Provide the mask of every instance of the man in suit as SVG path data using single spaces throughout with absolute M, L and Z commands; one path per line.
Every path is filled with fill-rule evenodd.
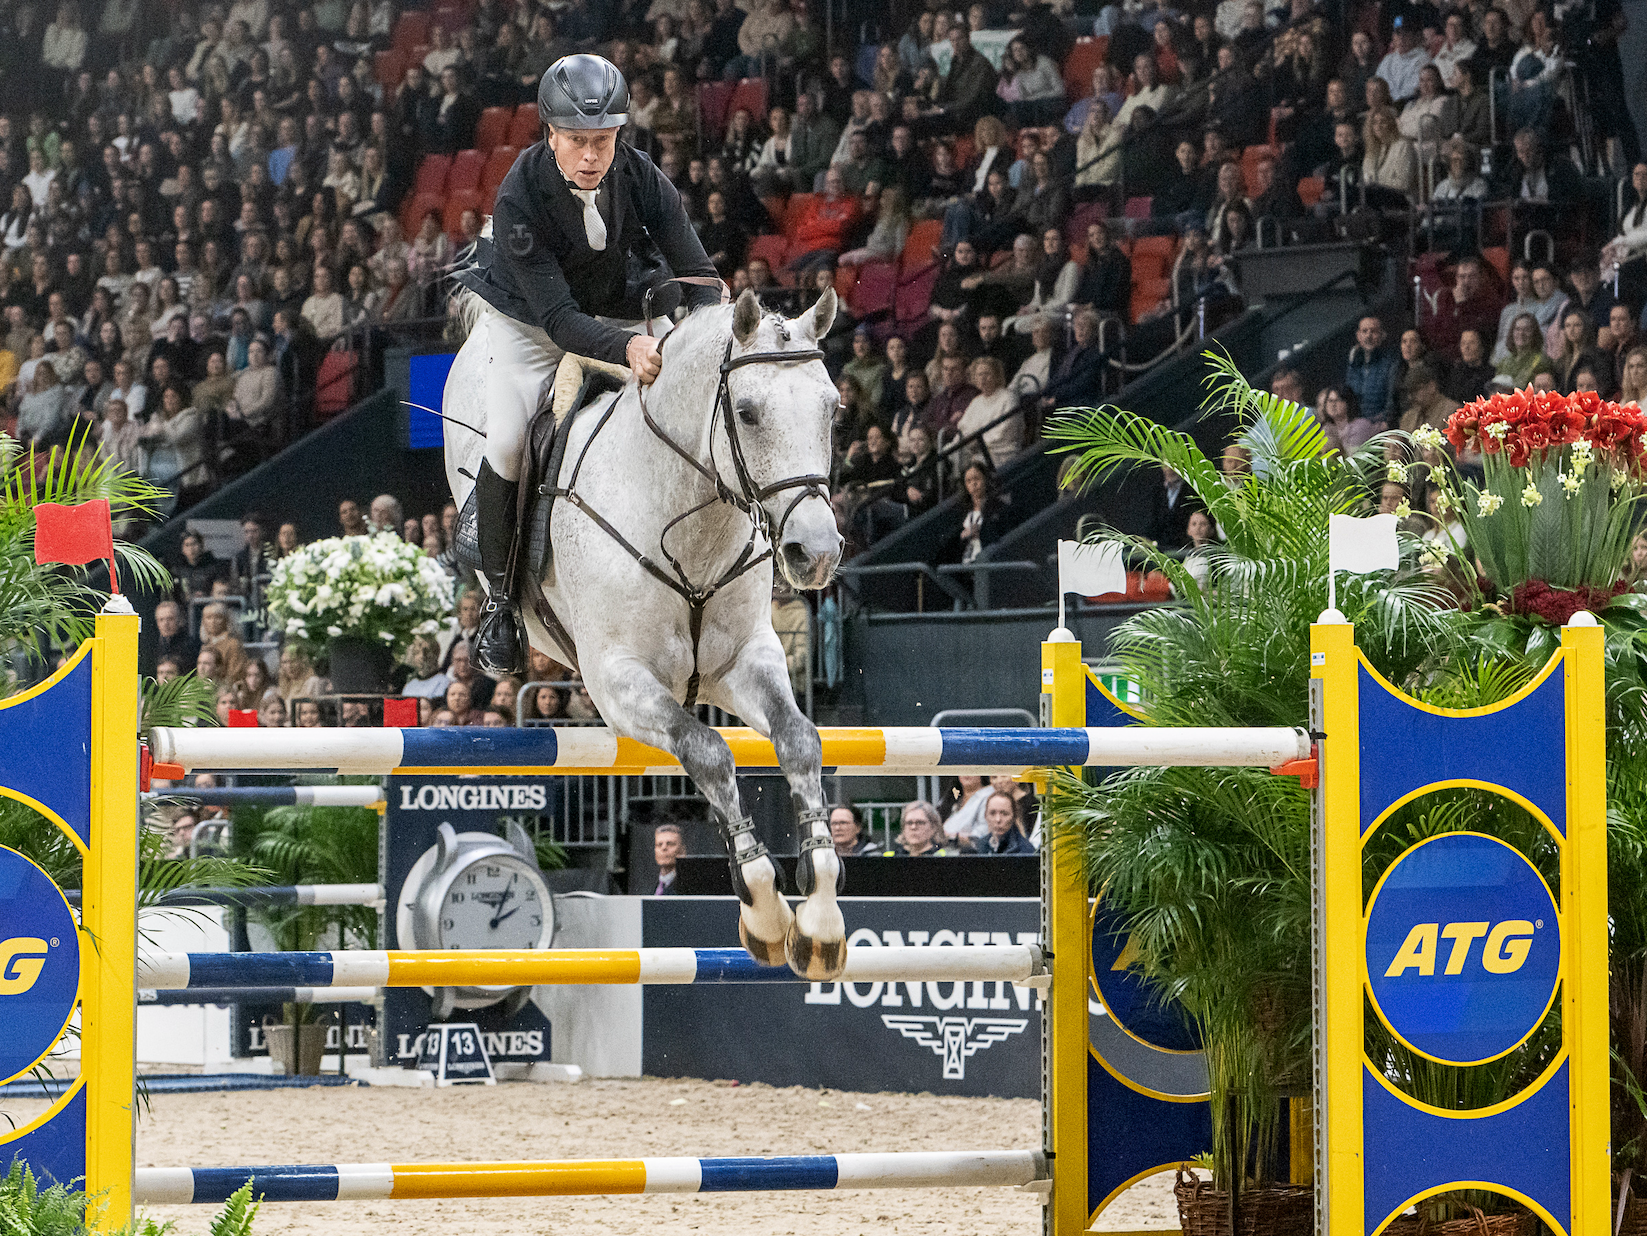
M 683 833 L 679 826 L 671 823 L 656 825 L 654 832 L 654 860 L 659 872 L 654 896 L 676 895 L 677 861 L 683 850 Z
M 1161 469 L 1162 487 L 1153 493 L 1147 528 L 1143 534 L 1164 551 L 1180 550 L 1188 546 L 1189 540 L 1187 529 L 1190 516 L 1194 511 L 1204 510 L 1203 504 L 1184 478 L 1170 467 L 1163 465 Z

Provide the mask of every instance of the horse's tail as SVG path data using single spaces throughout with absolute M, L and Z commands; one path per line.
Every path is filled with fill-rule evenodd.
M 468 288 L 460 285 L 453 294 L 451 312 L 458 325 L 460 337 L 455 341 L 460 344 L 467 338 L 489 307 L 483 298 Z

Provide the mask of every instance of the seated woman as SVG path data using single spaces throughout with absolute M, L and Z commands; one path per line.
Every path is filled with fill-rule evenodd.
M 1538 374 L 1553 374 L 1553 367 L 1543 348 L 1543 340 L 1537 319 L 1533 314 L 1524 312 L 1514 317 L 1509 330 L 1509 350 L 1506 356 L 1497 363 L 1495 385 L 1517 390 L 1530 386 Z
M 988 832 L 978 846 L 977 854 L 988 856 L 1034 855 L 1036 851 L 1020 828 L 1017 819 L 1017 804 L 1012 794 L 994 789 L 986 802 L 983 814 Z
M 1018 402 L 1018 395 L 1005 385 L 1003 366 L 997 357 L 985 356 L 972 361 L 969 378 L 979 392 L 967 406 L 957 425 L 957 431 L 964 438 L 982 432 L 982 438 L 971 447 L 975 453 L 981 454 L 994 469 L 998 470 L 1021 452 L 1025 444 L 1025 426 L 1021 415 L 1010 416 Z
M 993 473 L 981 463 L 975 461 L 968 466 L 963 475 L 963 482 L 969 502 L 959 533 L 960 562 L 967 563 L 976 559 L 987 546 L 1000 538 L 1010 527 L 1009 509 L 996 492 Z
M 866 834 L 859 811 L 853 805 L 841 803 L 831 807 L 828 822 L 835 853 L 840 857 L 872 856 L 879 853 L 880 849 Z
M 884 855 L 894 857 L 926 857 L 949 856 L 957 851 L 938 845 L 940 822 L 937 810 L 929 802 L 914 800 L 905 805 L 901 813 L 900 830 L 896 844 Z

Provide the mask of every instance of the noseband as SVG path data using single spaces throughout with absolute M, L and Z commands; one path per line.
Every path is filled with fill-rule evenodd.
M 709 460 L 707 464 L 673 438 L 651 415 L 643 387 L 637 385 L 637 396 L 645 423 L 653 434 L 713 486 L 711 495 L 667 522 L 659 536 L 659 551 L 668 567 L 667 571 L 633 544 L 576 492 L 577 479 L 590 447 L 616 411 L 619 400 L 614 400 L 583 444 L 566 486 L 544 485 L 542 492 L 566 499 L 595 522 L 646 571 L 682 598 L 688 606 L 694 666 L 687 687 L 685 706 L 691 707 L 696 701 L 700 680 L 698 646 L 706 604 L 722 589 L 775 554 L 790 516 L 800 503 L 813 495 L 829 499 L 829 477 L 817 474 L 798 475 L 761 486 L 750 475 L 727 385 L 732 371 L 754 364 L 799 364 L 824 359 L 824 351 L 816 348 L 803 351 L 754 353 L 732 358 L 735 331 L 723 352 L 709 432 Z M 720 577 L 709 584 L 694 584 L 667 544 L 668 536 L 679 524 L 716 504 L 733 505 L 751 519 L 750 535 L 738 557 Z M 727 484 L 714 458 L 716 419 L 724 419 L 732 457 L 735 488 Z M 774 525 L 763 501 L 791 489 L 799 490 Z M 647 335 L 651 335 L 650 288 L 642 303 Z M 782 340 L 790 339 L 786 323 L 771 314 Z M 757 542 L 764 537 L 767 546 L 757 554 Z

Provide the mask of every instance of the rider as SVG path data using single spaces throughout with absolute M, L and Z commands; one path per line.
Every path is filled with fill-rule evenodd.
M 641 325 L 643 292 L 673 277 L 690 276 L 703 281 L 661 286 L 653 312 L 666 315 L 680 303 L 679 287 L 690 309 L 720 301 L 720 284 L 673 185 L 645 155 L 617 139 L 628 118 L 630 92 L 618 68 L 597 55 L 577 54 L 560 58 L 543 74 L 537 98 L 545 139 L 522 153 L 498 189 L 488 240 L 479 245 L 479 262 L 456 278 L 499 312 L 485 315 L 475 329 L 485 332 L 487 444 L 476 480 L 479 556 L 489 592 L 476 642 L 476 659 L 488 675 L 516 674 L 524 670 L 524 642 L 511 590 L 510 568 L 517 525 L 517 483 L 528 422 L 549 390 L 557 363 L 565 352 L 628 366 L 641 384 L 650 384 L 660 370 L 659 340 L 633 329 Z

